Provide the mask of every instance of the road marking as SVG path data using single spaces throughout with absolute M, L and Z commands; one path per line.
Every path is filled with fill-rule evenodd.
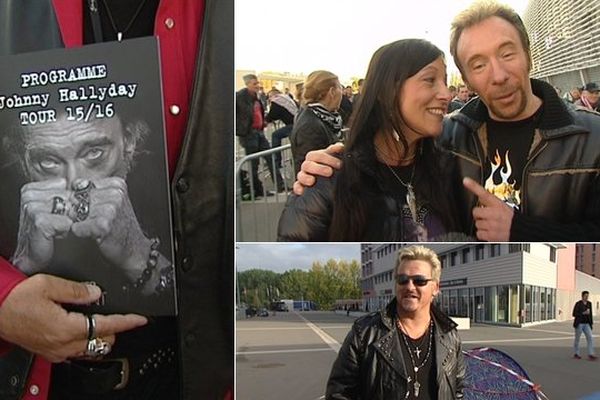
M 522 342 L 545 341 L 570 340 L 573 340 L 573 335 L 569 336 L 560 337 L 552 338 L 546 338 L 512 339 L 495 339 L 497 340 L 492 339 L 467 341 L 462 341 L 463 344 L 476 344 L 499 343 L 509 343 Z M 600 337 L 600 335 L 592 335 L 595 337 Z
M 340 348 L 341 348 L 341 344 L 317 326 L 309 321 L 297 312 L 294 312 L 297 316 L 303 320 L 334 352 L 338 353 Z
M 283 330 L 306 330 L 311 329 L 308 327 L 264 327 L 260 328 L 236 328 L 236 331 L 269 331 L 274 330 L 272 331 Z
M 328 347 L 326 348 L 301 349 L 274 350 L 268 351 L 250 351 L 236 352 L 236 355 L 258 355 L 271 354 L 292 353 L 313 352 L 317 352 L 326 351 L 330 352 L 332 348 Z
M 236 328 L 236 331 L 264 331 L 291 330 L 306 330 L 311 329 L 307 326 L 305 327 L 271 327 L 249 328 Z M 340 325 L 338 326 L 327 326 L 327 329 L 345 329 L 349 330 L 350 329 L 350 325 Z
M 511 327 L 511 329 L 519 330 L 524 331 L 538 332 L 549 333 L 564 335 L 566 334 L 570 334 L 570 332 L 566 331 L 560 331 L 548 330 L 531 328 L 525 327 L 521 328 L 515 327 Z

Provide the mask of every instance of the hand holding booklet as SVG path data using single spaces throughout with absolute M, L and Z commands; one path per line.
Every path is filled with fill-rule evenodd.
M 0 202 L 0 254 L 27 275 L 45 273 L 79 281 L 94 282 L 104 293 L 101 303 L 85 310 L 99 313 L 132 312 L 147 315 L 172 315 L 176 313 L 173 245 L 158 45 L 156 37 L 104 43 L 74 49 L 62 49 L 2 57 L 0 64 Z

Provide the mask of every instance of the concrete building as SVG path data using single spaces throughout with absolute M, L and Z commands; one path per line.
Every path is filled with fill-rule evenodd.
M 564 93 L 574 87 L 580 87 L 587 82 L 600 82 L 600 0 L 582 0 L 578 1 L 564 0 L 530 0 L 523 16 L 523 20 L 529 34 L 531 45 L 532 66 L 531 77 L 545 80 L 557 87 Z
M 438 297 L 439 306 L 453 317 L 468 317 L 471 322 L 518 326 L 524 326 L 571 318 L 571 307 L 580 297 L 581 290 L 590 290 L 591 300 L 600 305 L 600 280 L 575 270 L 575 245 L 533 243 L 513 244 L 462 243 L 458 244 L 432 244 L 426 245 L 438 253 L 442 264 L 441 293 Z M 362 268 L 361 283 L 364 310 L 373 311 L 384 306 L 395 296 L 394 285 L 394 268 L 398 251 L 404 244 L 363 244 L 361 248 Z
M 274 87 L 283 92 L 287 89 L 296 97 L 296 85 L 304 81 L 306 77 L 302 74 L 297 74 L 286 72 L 275 72 L 269 71 L 257 72 L 253 70 L 236 70 L 235 84 L 236 92 L 244 87 L 245 87 L 242 77 L 247 74 L 255 74 L 266 93 Z
M 576 249 L 576 269 L 592 276 L 596 276 L 600 275 L 600 271 L 599 258 L 597 258 L 597 249 L 600 253 L 600 245 L 595 243 L 591 243 L 587 244 L 577 244 Z

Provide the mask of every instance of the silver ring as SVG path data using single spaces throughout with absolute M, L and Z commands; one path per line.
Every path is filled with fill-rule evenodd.
M 52 200 L 52 208 L 51 213 L 54 214 L 60 215 L 64 215 L 66 211 L 66 203 L 64 199 L 62 197 L 58 196 L 54 196 Z
M 96 186 L 89 180 L 82 180 L 73 185 L 75 202 L 75 217 L 74 222 L 81 222 L 87 219 L 89 215 L 90 209 L 91 198 L 90 197 L 90 191 Z
M 111 352 L 111 347 L 110 343 L 100 338 L 96 338 L 94 339 L 88 340 L 86 348 L 85 355 L 92 358 L 98 358 L 106 355 Z
M 74 191 L 78 192 L 87 191 L 93 187 L 91 181 L 86 179 L 84 179 L 77 182 L 78 183 L 73 183 L 72 187 Z
M 92 315 L 86 315 L 87 336 L 87 340 L 90 341 L 96 338 L 96 324 L 95 317 Z

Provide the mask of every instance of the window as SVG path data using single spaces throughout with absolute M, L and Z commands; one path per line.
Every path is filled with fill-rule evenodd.
M 457 257 L 457 252 L 452 252 L 450 255 L 450 266 L 454 266 L 456 265 Z
M 478 262 L 478 260 L 482 260 L 484 257 L 484 245 L 477 245 L 476 248 L 475 258 Z
M 468 263 L 469 259 L 470 248 L 466 248 L 462 250 L 462 263 L 464 264 Z
M 439 257 L 441 265 L 441 268 L 444 269 L 447 265 L 446 266 L 447 261 L 446 259 L 446 255 L 443 255 Z
M 490 247 L 490 255 L 491 257 L 495 257 L 500 255 L 500 245 L 498 244 L 491 244 Z
M 552 262 L 556 262 L 556 248 L 552 247 L 550 249 L 550 261 Z

